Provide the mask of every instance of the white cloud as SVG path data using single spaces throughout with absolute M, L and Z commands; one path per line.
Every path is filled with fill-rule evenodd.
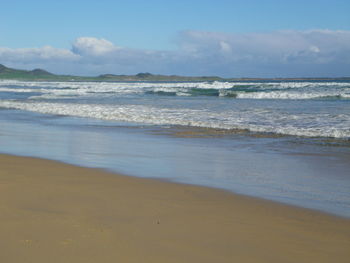
M 91 55 L 94 56 L 99 56 L 108 54 L 120 49 L 120 48 L 116 46 L 111 42 L 107 40 L 103 39 L 99 39 L 91 37 L 81 37 L 76 39 L 72 46 L 72 51 L 76 54 L 87 56 Z
M 15 49 L 0 47 L 0 60 L 8 62 L 20 62 L 22 63 L 27 62 L 29 63 L 35 61 L 72 61 L 78 59 L 79 57 L 69 50 L 63 49 L 59 49 L 48 46 L 45 46 L 41 48 L 23 48 Z
M 350 59 L 350 31 L 311 30 L 307 31 L 279 31 L 264 33 L 254 33 L 236 34 L 211 32 L 186 31 L 181 33 L 178 40 L 180 48 L 190 57 L 199 64 L 211 64 L 210 68 L 218 74 L 220 68 L 223 75 L 249 76 L 334 76 L 349 75 Z
M 224 53 L 231 53 L 232 50 L 231 45 L 224 41 L 220 41 L 219 45 L 220 44 L 221 51 Z
M 309 50 L 312 52 L 318 53 L 319 51 L 320 53 L 320 49 L 316 46 L 310 46 Z
M 319 56 L 324 56 L 328 57 L 327 63 L 333 60 L 339 62 L 339 57 L 335 54 L 350 52 L 350 31 L 341 31 L 315 30 L 313 31 L 281 31 L 266 33 L 256 33 L 236 34 L 209 32 L 188 31 L 184 32 L 180 35 L 180 46 L 189 53 L 195 53 L 196 57 L 201 53 L 200 57 L 219 56 L 224 51 L 230 51 L 230 61 L 243 61 L 247 62 L 253 60 L 257 63 L 261 62 L 286 63 L 286 59 L 295 56 L 295 54 L 302 55 L 309 61 L 311 53 L 319 53 Z M 318 60 L 318 56 L 313 58 L 315 63 L 319 63 L 326 62 L 326 60 Z M 345 62 L 349 63 L 349 56 L 343 56 L 341 62 Z M 228 52 L 224 52 L 226 57 Z
M 95 75 L 104 73 L 127 74 L 133 74 L 146 71 L 155 73 L 166 74 L 240 76 L 272 77 L 279 76 L 293 77 L 298 76 L 340 76 L 349 75 L 350 61 L 350 31 L 313 30 L 305 31 L 294 31 L 290 30 L 264 33 L 252 33 L 238 34 L 214 32 L 186 31 L 179 34 L 177 39 L 178 49 L 171 51 L 155 51 L 120 47 L 107 40 L 90 37 L 81 37 L 76 39 L 72 46 L 71 50 L 51 47 L 15 49 L 0 47 L 0 63 L 13 66 L 24 66 L 28 68 L 41 67 L 57 73 L 72 74 L 88 74 Z

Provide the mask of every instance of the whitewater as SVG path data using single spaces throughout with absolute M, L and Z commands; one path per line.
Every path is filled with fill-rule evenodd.
M 310 137 L 338 138 L 346 140 L 350 138 L 350 82 L 343 81 L 333 82 L 308 82 L 304 81 L 284 82 L 167 82 L 160 83 L 140 82 L 113 83 L 109 82 L 30 82 L 6 80 L 0 82 L 0 108 L 7 109 L 15 109 L 53 115 L 69 116 L 98 119 L 110 121 L 152 125 L 174 125 L 232 130 L 246 130 L 251 132 Z

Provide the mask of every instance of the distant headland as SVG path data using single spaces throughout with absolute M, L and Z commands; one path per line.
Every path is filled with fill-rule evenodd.
M 197 82 L 202 81 L 273 81 L 318 81 L 346 80 L 350 81 L 350 77 L 332 78 L 224 78 L 216 76 L 190 76 L 168 75 L 150 74 L 152 73 L 140 73 L 133 75 L 103 74 L 95 77 L 87 76 L 61 75 L 57 75 L 49 72 L 43 69 L 25 70 L 10 68 L 0 64 L 0 79 L 31 81 L 87 81 L 106 82 L 143 81 L 155 82 L 170 81 L 193 81 Z

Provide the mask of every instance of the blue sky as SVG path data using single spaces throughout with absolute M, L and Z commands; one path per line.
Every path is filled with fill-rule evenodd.
M 56 1 L 23 1 L 2 1 L 0 12 L 0 63 L 24 68 L 43 67 L 57 73 L 68 73 L 93 75 L 108 72 L 119 74 L 131 74 L 143 71 L 166 74 L 240 76 L 332 76 L 350 75 L 349 68 L 350 63 L 349 59 L 350 1 L 335 0 L 331 1 L 313 0 L 305 1 L 259 1 L 195 0 L 161 1 L 157 0 L 143 1 L 109 1 L 105 0 L 95 1 L 66 0 Z M 296 43 L 292 48 L 290 42 Z

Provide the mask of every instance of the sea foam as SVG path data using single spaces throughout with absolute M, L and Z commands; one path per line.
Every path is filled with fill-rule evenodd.
M 260 108 L 242 111 L 238 110 L 230 110 L 215 112 L 205 109 L 176 108 L 156 107 L 141 105 L 110 105 L 88 104 L 37 102 L 0 101 L 0 107 L 10 109 L 16 109 L 41 113 L 68 116 L 100 119 L 110 121 L 129 122 L 159 125 L 177 125 L 224 129 L 245 129 L 255 132 L 273 133 L 287 135 L 319 137 L 350 138 L 350 114 L 332 114 L 328 113 L 310 114 L 305 113 L 299 114 L 291 114 L 287 112 L 275 112 Z
M 318 137 L 350 138 L 350 106 L 348 100 L 350 96 L 350 82 L 344 82 L 173 82 L 152 83 L 144 82 L 113 83 L 109 82 L 35 82 L 13 81 L 0 81 L 0 108 L 16 109 L 48 114 L 100 119 L 110 121 L 142 123 L 158 125 L 181 125 L 199 127 L 226 129 L 245 129 L 255 132 L 259 132 L 301 136 Z M 16 96 L 16 94 L 28 94 L 28 96 Z

